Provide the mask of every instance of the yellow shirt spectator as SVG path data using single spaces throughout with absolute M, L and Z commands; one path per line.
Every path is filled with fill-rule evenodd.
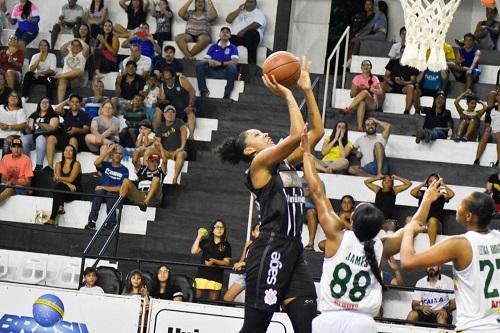
M 327 154 L 326 153 L 322 159 L 322 161 L 329 162 L 333 162 L 343 157 L 339 145 L 336 145 L 329 150 Z M 345 147 L 352 148 L 352 144 L 350 140 Z M 330 141 L 330 137 L 324 138 L 327 143 Z

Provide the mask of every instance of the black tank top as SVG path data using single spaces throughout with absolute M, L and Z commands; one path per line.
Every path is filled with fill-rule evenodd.
M 388 219 L 393 219 L 394 217 L 394 211 L 396 198 L 396 194 L 393 189 L 392 187 L 389 192 L 384 192 L 381 188 L 376 194 L 375 203 L 375 207 L 379 208 L 383 213 L 385 218 Z
M 275 232 L 286 236 L 300 238 L 302 230 L 305 198 L 301 180 L 294 167 L 283 161 L 275 169 L 270 180 L 263 188 L 256 190 L 251 183 L 249 168 L 246 172 L 246 179 L 245 184 L 256 196 L 256 203 L 259 211 L 260 229 L 261 232 Z
M 166 98 L 169 102 L 169 104 L 173 105 L 176 109 L 176 114 L 177 118 L 186 121 L 186 115 L 183 109 L 188 106 L 189 100 L 189 95 L 188 91 L 183 88 L 180 83 L 180 79 L 177 74 L 175 77 L 174 83 L 172 87 L 168 87 L 166 82 L 163 82 L 163 90 Z
M 74 180 L 73 183 L 73 185 L 75 185 L 77 193 L 78 192 L 82 192 L 82 186 L 81 175 L 81 171 Z M 61 176 L 65 177 L 69 177 L 71 175 L 72 169 L 74 167 L 74 163 L 72 166 L 69 172 L 67 173 L 64 172 L 64 166 L 61 162 Z

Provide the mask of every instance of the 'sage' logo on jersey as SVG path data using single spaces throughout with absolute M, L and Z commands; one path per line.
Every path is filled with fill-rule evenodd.
M 268 285 L 275 285 L 277 281 L 277 276 L 279 272 L 279 271 L 282 267 L 282 264 L 280 260 L 281 256 L 280 253 L 275 251 L 271 255 L 271 259 L 269 265 L 267 280 Z

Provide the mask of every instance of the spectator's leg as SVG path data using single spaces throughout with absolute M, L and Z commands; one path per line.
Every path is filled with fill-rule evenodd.
M 61 23 L 59 22 L 52 27 L 51 36 L 51 44 L 52 49 L 55 49 L 55 45 L 59 34 L 61 30 Z
M 238 295 L 244 290 L 245 290 L 245 287 L 237 283 L 233 283 L 228 289 L 224 295 L 223 299 L 227 302 L 233 302 Z
M 376 142 L 374 146 L 374 153 L 375 159 L 377 163 L 377 175 L 383 175 L 383 167 L 385 159 L 385 150 L 383 145 L 379 142 Z
M 209 63 L 205 61 L 198 61 L 195 66 L 198 87 L 201 96 L 204 96 L 208 90 L 206 82 L 206 78 L 209 72 L 211 72 L 210 69 Z
M 476 158 L 474 162 L 474 164 L 480 165 L 479 164 L 479 162 L 482 155 L 483 154 L 488 142 L 491 135 L 491 125 L 487 124 L 485 126 L 484 132 L 479 141 L 476 153 Z M 498 139 L 497 141 L 497 152 L 498 150 Z
M 437 235 L 440 231 L 441 227 L 441 223 L 438 219 L 434 217 L 430 217 L 428 220 L 428 234 L 430 245 L 431 246 L 433 246 L 436 242 Z
M 338 159 L 332 163 L 330 165 L 328 168 L 328 172 L 331 173 L 339 173 L 348 170 L 349 166 L 349 162 L 347 158 L 340 158 Z
M 465 136 L 466 137 L 468 141 L 475 141 L 476 139 L 476 134 L 479 120 L 475 119 L 471 119 L 469 122 L 469 126 L 468 124 L 467 129 Z
M 405 108 L 404 112 L 405 114 L 409 114 L 409 113 L 414 101 L 414 86 L 410 84 L 411 85 L 406 85 L 402 90 L 403 92 L 406 96 L 405 104 Z
M 232 64 L 227 66 L 224 70 L 224 77 L 227 81 L 225 88 L 224 94 L 224 98 L 229 98 L 234 88 L 235 82 L 237 76 L 238 70 L 237 64 Z
M 144 203 L 148 206 L 150 206 L 152 199 L 157 195 L 158 191 L 161 191 L 161 187 L 160 178 L 158 177 L 153 177 L 153 179 L 150 185 L 149 191 L 148 192 L 144 200 Z
M 257 51 L 260 41 L 260 36 L 258 31 L 256 30 L 250 30 L 245 33 L 245 34 L 242 39 L 243 41 L 243 45 L 247 48 L 248 56 L 248 63 L 251 64 L 256 64 L 257 58 Z
M 31 151 L 33 147 L 34 143 L 32 134 L 25 134 L 27 135 L 23 135 L 21 138 L 23 145 L 23 154 L 29 157 L 31 156 Z
M 87 134 L 85 137 L 85 141 L 88 148 L 91 152 L 95 153 L 99 151 L 99 149 L 100 145 L 96 143 L 96 140 L 94 135 L 92 134 Z
M 107 195 L 111 195 L 114 197 L 105 197 L 106 201 L 107 212 L 108 216 L 111 210 L 111 209 L 115 203 L 118 198 L 116 192 L 109 192 L 105 191 L 105 192 Z M 116 210 L 115 210 L 110 217 L 107 224 L 109 226 L 114 226 L 116 223 L 117 222 L 116 217 Z
M 500 132 L 496 132 L 498 133 L 495 133 L 496 144 L 497 154 L 497 163 L 500 159 Z
M 314 156 L 315 163 L 315 167 L 317 171 L 326 173 L 329 172 L 329 168 L 327 164 L 324 162 L 320 160 L 315 157 Z
M 465 135 L 464 134 L 468 125 L 468 121 L 464 119 L 462 119 L 459 124 L 458 129 L 457 127 L 456 137 L 459 138 L 460 138 Z
M 104 200 L 104 198 L 99 196 L 94 196 L 92 201 L 91 210 L 89 214 L 88 221 L 96 222 L 98 217 L 99 212 L 101 205 Z M 106 191 L 102 190 L 95 190 L 95 193 L 101 195 L 106 194 Z
M 308 209 L 306 212 L 307 227 L 309 235 L 308 238 L 309 238 L 308 243 L 305 247 L 311 247 L 309 248 L 313 249 L 315 237 L 317 230 L 318 223 L 316 210 L 314 209 Z
M 420 88 L 416 86 L 414 96 L 414 101 L 413 105 L 414 105 L 416 115 L 421 113 L 421 102 L 420 97 L 422 96 L 422 92 Z
M 5 188 L 0 194 L 0 203 L 2 203 L 4 202 L 10 197 L 14 194 L 14 190 L 11 188 Z
M 9 88 L 13 90 L 16 90 L 16 87 L 18 82 L 17 77 L 19 74 L 19 72 L 12 70 L 7 70 L 6 75 L 6 83 Z
M 368 177 L 374 176 L 364 171 L 359 165 L 354 165 L 356 166 L 350 166 L 348 169 L 348 173 L 355 176 Z
M 47 138 L 46 151 L 47 149 L 47 159 L 48 165 L 52 170 L 53 168 L 53 164 L 55 153 L 56 145 L 58 141 L 56 137 L 57 136 L 51 135 Z
M 436 317 L 438 325 L 439 324 L 440 324 L 444 325 L 448 323 L 448 312 L 445 310 L 443 309 L 438 312 Z
M 75 147 L 77 152 L 79 152 L 79 142 L 77 138 L 76 137 L 72 137 L 70 138 L 68 143 L 74 147 Z
M 39 32 L 37 31 L 33 32 L 25 32 L 23 33 L 21 38 L 20 39 L 23 43 L 24 42 L 25 47 L 29 45 L 38 35 Z M 19 38 L 17 39 L 19 40 Z M 54 46 L 53 47 L 54 49 Z
M 36 73 L 29 71 L 25 74 L 22 87 L 22 97 L 29 97 L 29 93 L 32 85 L 35 81 L 34 74 Z
M 211 38 L 210 35 L 205 34 L 201 34 L 203 35 L 198 36 L 196 43 L 192 48 L 189 53 L 192 55 L 190 56 L 194 56 L 205 49 L 210 43 L 211 42 Z
M 39 166 L 37 165 L 43 166 L 43 162 L 46 155 L 47 142 L 47 138 L 43 135 L 39 135 L 36 139 L 36 165 Z
M 175 40 L 179 48 L 184 55 L 186 59 L 192 59 L 193 57 L 188 48 L 187 43 L 192 40 L 190 35 L 183 33 L 182 34 L 178 34 L 175 38 Z
M 407 316 L 406 320 L 413 321 L 418 321 L 418 312 L 413 310 L 409 312 Z
M 54 222 L 56 218 L 59 211 L 60 205 L 61 207 L 64 203 L 63 198 L 64 194 L 58 193 L 54 193 L 53 195 L 53 199 L 51 211 L 50 220 L 52 220 L 52 222 Z
M 475 80 L 475 75 L 471 73 L 467 73 L 465 74 L 466 78 L 466 89 L 468 89 L 472 91 L 474 82 Z
M 441 90 L 445 92 L 447 91 L 449 83 L 449 70 L 447 69 L 440 71 L 441 77 Z
M 183 165 L 186 158 L 186 152 L 182 151 L 175 154 L 174 158 L 175 162 L 175 171 L 173 179 L 173 184 L 178 184 L 178 178 L 182 170 Z
M 219 299 L 220 294 L 220 290 L 209 290 L 208 296 L 209 300 L 215 301 Z
M 57 92 L 58 102 L 61 103 L 64 99 L 66 92 L 68 81 L 66 78 L 60 78 L 58 79 L 58 83 Z
M 190 112 L 186 112 L 187 116 L 187 125 L 190 132 L 189 137 L 189 139 L 194 139 L 194 134 L 196 126 L 196 119 L 195 115 L 193 111 L 188 111 Z
M 453 62 L 448 62 L 448 67 L 455 77 L 457 79 L 463 76 L 464 71 L 462 67 L 463 66 L 458 65 Z
M 130 35 L 130 33 L 126 28 L 119 24 L 115 24 L 114 29 L 114 33 L 116 34 L 118 38 L 128 38 Z
M 122 184 L 120 188 L 119 195 L 121 197 L 127 197 L 127 194 L 132 183 L 129 179 L 124 179 Z

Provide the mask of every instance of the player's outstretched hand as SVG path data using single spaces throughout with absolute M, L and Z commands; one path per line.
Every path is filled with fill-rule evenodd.
M 266 87 L 270 90 L 276 94 L 285 98 L 289 93 L 291 96 L 291 91 L 286 86 L 282 85 L 276 81 L 276 79 L 274 75 L 269 76 L 265 73 L 262 77 L 263 82 Z
M 308 91 L 312 89 L 310 77 L 310 73 L 311 61 L 308 60 L 306 56 L 303 56 L 301 60 L 301 72 L 299 80 L 297 82 L 297 87 L 303 91 Z
M 423 201 L 428 201 L 433 202 L 437 200 L 442 194 L 440 191 L 440 187 L 441 187 L 443 183 L 443 179 L 439 177 L 439 179 L 432 182 L 432 183 L 425 192 L 424 194 Z

